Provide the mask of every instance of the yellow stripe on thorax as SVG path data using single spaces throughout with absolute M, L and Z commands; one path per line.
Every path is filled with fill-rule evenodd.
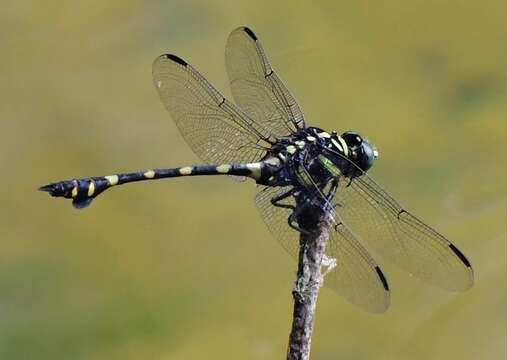
M 348 147 L 344 139 L 340 136 L 337 136 L 338 140 L 341 144 L 343 149 L 343 152 L 345 156 L 348 156 Z
M 301 165 L 297 170 L 296 175 L 297 177 L 299 182 L 303 185 L 306 186 L 311 186 L 312 184 L 312 180 L 306 171 L 305 172 Z
M 329 159 L 323 155 L 319 155 L 318 157 L 319 161 L 324 167 L 332 176 L 337 177 L 342 175 L 341 172 L 337 166 Z

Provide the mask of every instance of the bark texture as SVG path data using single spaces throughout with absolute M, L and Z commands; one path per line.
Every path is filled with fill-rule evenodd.
M 292 329 L 290 334 L 287 355 L 287 360 L 308 360 L 310 355 L 312 331 L 315 319 L 315 312 L 318 294 L 323 282 L 323 276 L 321 272 L 322 263 L 326 247 L 329 237 L 329 218 L 325 217 L 317 219 L 314 229 L 311 233 L 300 235 L 300 245 L 297 278 L 292 293 L 294 301 L 294 305 Z

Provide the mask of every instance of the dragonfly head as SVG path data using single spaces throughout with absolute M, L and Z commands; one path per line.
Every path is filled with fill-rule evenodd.
M 349 131 L 342 134 L 341 137 L 347 145 L 348 149 L 348 158 L 353 162 L 361 169 L 365 172 L 369 170 L 373 166 L 374 162 L 378 157 L 378 152 L 376 148 L 366 139 L 354 132 Z

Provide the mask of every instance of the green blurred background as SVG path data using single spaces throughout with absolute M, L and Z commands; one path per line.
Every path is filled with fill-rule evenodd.
M 284 359 L 292 311 L 291 289 L 296 265 L 267 232 L 253 204 L 255 185 L 222 178 L 190 178 L 127 186 L 108 192 L 85 211 L 75 211 L 68 201 L 53 200 L 35 188 L 50 181 L 146 168 L 194 164 L 199 161 L 183 141 L 152 86 L 151 65 L 154 58 L 164 52 L 174 52 L 190 62 L 226 95 L 230 95 L 223 61 L 225 40 L 232 29 L 243 24 L 254 28 L 276 68 L 300 102 L 310 123 L 331 130 L 358 130 L 379 147 L 381 157 L 371 174 L 415 213 L 448 235 L 470 258 L 476 270 L 476 286 L 466 293 L 454 294 L 429 286 L 380 260 L 392 286 L 392 306 L 385 315 L 369 315 L 326 289 L 320 293 L 312 359 L 498 359 L 507 357 L 507 236 L 505 232 L 507 165 L 505 153 L 507 105 L 507 4 L 502 1 L 329 1 L 318 2 L 126 1 L 3 1 L 0 16 L 0 118 L 1 214 L 0 289 L 0 359 Z

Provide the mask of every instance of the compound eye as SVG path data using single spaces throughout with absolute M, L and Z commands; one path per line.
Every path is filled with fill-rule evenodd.
M 357 133 L 353 132 L 344 132 L 341 137 L 343 138 L 350 147 L 357 146 L 361 144 L 363 140 L 362 139 Z

